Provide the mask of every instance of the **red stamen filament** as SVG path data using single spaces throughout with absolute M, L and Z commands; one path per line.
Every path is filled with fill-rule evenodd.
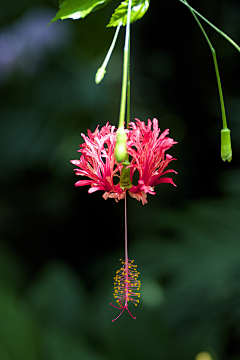
M 126 195 L 125 197 L 125 261 L 121 260 L 122 266 L 120 270 L 117 270 L 116 275 L 114 278 L 114 294 L 113 294 L 116 299 L 118 306 L 116 306 L 111 303 L 109 304 L 118 309 L 122 310 L 116 318 L 112 320 L 114 322 L 121 316 L 125 309 L 126 309 L 133 319 L 137 319 L 131 313 L 128 308 L 128 303 L 129 301 L 133 302 L 136 307 L 140 300 L 133 298 L 136 297 L 140 297 L 140 292 L 135 291 L 139 291 L 141 284 L 139 280 L 137 280 L 139 274 L 140 274 L 137 270 L 137 265 L 133 265 L 134 260 L 128 260 L 127 239 L 127 226 L 126 203 Z

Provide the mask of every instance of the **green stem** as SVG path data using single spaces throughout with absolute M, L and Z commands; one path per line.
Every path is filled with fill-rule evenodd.
M 127 82 L 127 119 L 126 128 L 128 128 L 130 120 L 130 39 L 129 39 L 128 56 L 128 65 Z M 125 162 L 129 163 L 128 162 L 129 160 L 129 156 L 128 153 L 126 153 Z
M 105 69 L 108 63 L 115 45 L 118 35 L 121 25 L 120 23 L 117 27 L 112 43 L 109 49 L 105 59 L 102 65 L 103 68 Z
M 216 31 L 221 35 L 228 41 L 240 52 L 240 48 L 232 39 L 219 29 L 210 22 L 204 17 L 188 4 L 186 0 L 178 0 L 187 6 L 191 11 L 193 14 L 193 12 L 199 16 L 201 18 Z
M 111 45 L 105 58 L 103 63 L 99 69 L 98 70 L 96 74 L 95 79 L 96 84 L 99 84 L 102 80 L 106 72 L 106 70 L 105 70 L 109 61 L 113 50 L 115 46 L 116 42 L 119 32 L 121 25 L 122 24 L 119 24 L 115 32 L 115 34 Z
M 214 63 L 217 80 L 219 93 L 221 108 L 222 115 L 223 129 L 227 129 L 227 124 L 225 108 L 224 103 L 222 90 L 220 78 L 217 61 L 215 49 L 212 47 L 211 49 Z
M 128 69 L 129 53 L 129 47 L 130 41 L 129 43 L 130 33 L 130 24 L 131 8 L 132 0 L 128 0 L 128 9 L 127 20 L 126 29 L 125 42 L 124 51 L 123 72 L 122 86 L 121 101 L 120 108 L 119 123 L 118 128 L 123 127 L 124 127 L 125 114 L 126 108 L 126 102 L 127 82 Z
M 195 12 L 200 16 L 194 9 L 189 6 L 186 0 L 179 0 L 189 7 L 190 10 L 195 19 L 199 26 L 210 48 L 213 58 L 216 76 L 217 78 L 218 89 L 219 93 L 220 101 L 222 115 L 223 129 L 227 129 L 227 125 L 225 108 L 224 103 L 222 90 L 220 78 L 217 61 L 216 52 L 211 43 L 207 35 L 200 22 L 195 14 Z M 216 28 L 219 32 L 225 35 L 225 34 L 220 31 L 220 30 Z M 210 24 L 206 19 L 201 16 L 202 18 Z
M 128 68 L 127 85 L 127 122 L 126 127 L 127 129 L 130 121 L 130 38 L 129 40 L 128 57 Z

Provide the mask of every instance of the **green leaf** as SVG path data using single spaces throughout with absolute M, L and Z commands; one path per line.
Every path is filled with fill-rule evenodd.
M 61 10 L 62 4 L 66 1 L 64 0 L 59 0 L 59 7 Z
M 124 26 L 126 25 L 127 19 L 128 0 L 126 0 L 121 3 L 115 10 L 114 14 L 113 14 L 107 27 L 115 27 L 121 24 Z M 133 0 L 132 2 L 131 17 L 131 23 L 132 23 L 142 18 L 148 9 L 149 8 L 150 0 Z
M 59 8 L 60 8 L 56 15 L 51 21 L 50 23 L 51 23 L 59 19 L 66 19 L 68 18 L 77 19 L 86 17 L 90 12 L 97 10 L 111 2 L 113 0 L 59 0 Z
M 105 6 L 113 0 L 105 0 L 104 3 L 98 5 L 91 11 L 94 12 L 101 9 L 101 8 Z

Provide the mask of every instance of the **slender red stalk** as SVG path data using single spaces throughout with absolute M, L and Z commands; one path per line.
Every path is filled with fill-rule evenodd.
M 126 286 L 125 293 L 126 291 L 125 307 L 127 304 L 127 299 L 128 283 L 128 251 L 127 234 L 127 211 L 126 200 L 127 196 L 125 194 L 125 274 L 126 272 L 125 278 L 126 282 Z
M 111 303 L 109 304 L 118 309 L 121 310 L 120 314 L 114 319 L 111 321 L 115 321 L 121 316 L 125 309 L 126 309 L 133 319 L 137 319 L 131 313 L 128 308 L 128 303 L 129 301 L 133 302 L 136 307 L 140 300 L 134 298 L 136 297 L 140 297 L 140 293 L 135 291 L 140 289 L 141 284 L 139 280 L 137 280 L 139 273 L 137 270 L 137 265 L 133 265 L 134 260 L 128 260 L 127 233 L 127 217 L 126 196 L 125 199 L 125 259 L 124 261 L 120 259 L 122 266 L 120 270 L 117 270 L 116 275 L 114 279 L 115 280 L 114 285 L 114 294 L 113 294 L 116 299 L 118 306 L 116 306 Z

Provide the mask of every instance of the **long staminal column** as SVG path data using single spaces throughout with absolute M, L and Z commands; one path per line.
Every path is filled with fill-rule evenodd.
M 136 307 L 139 302 L 139 299 L 135 299 L 140 297 L 140 292 L 139 292 L 141 284 L 138 278 L 139 272 L 137 272 L 137 265 L 134 265 L 134 260 L 128 260 L 127 235 L 127 218 L 126 199 L 125 195 L 125 260 L 120 259 L 122 266 L 119 271 L 118 269 L 114 278 L 114 293 L 113 295 L 115 298 L 118 306 L 116 306 L 111 303 L 109 304 L 118 309 L 121 310 L 120 314 L 114 319 L 111 321 L 115 321 L 121 316 L 125 309 L 126 309 L 132 318 L 137 319 L 131 313 L 128 308 L 128 302 L 131 301 Z

